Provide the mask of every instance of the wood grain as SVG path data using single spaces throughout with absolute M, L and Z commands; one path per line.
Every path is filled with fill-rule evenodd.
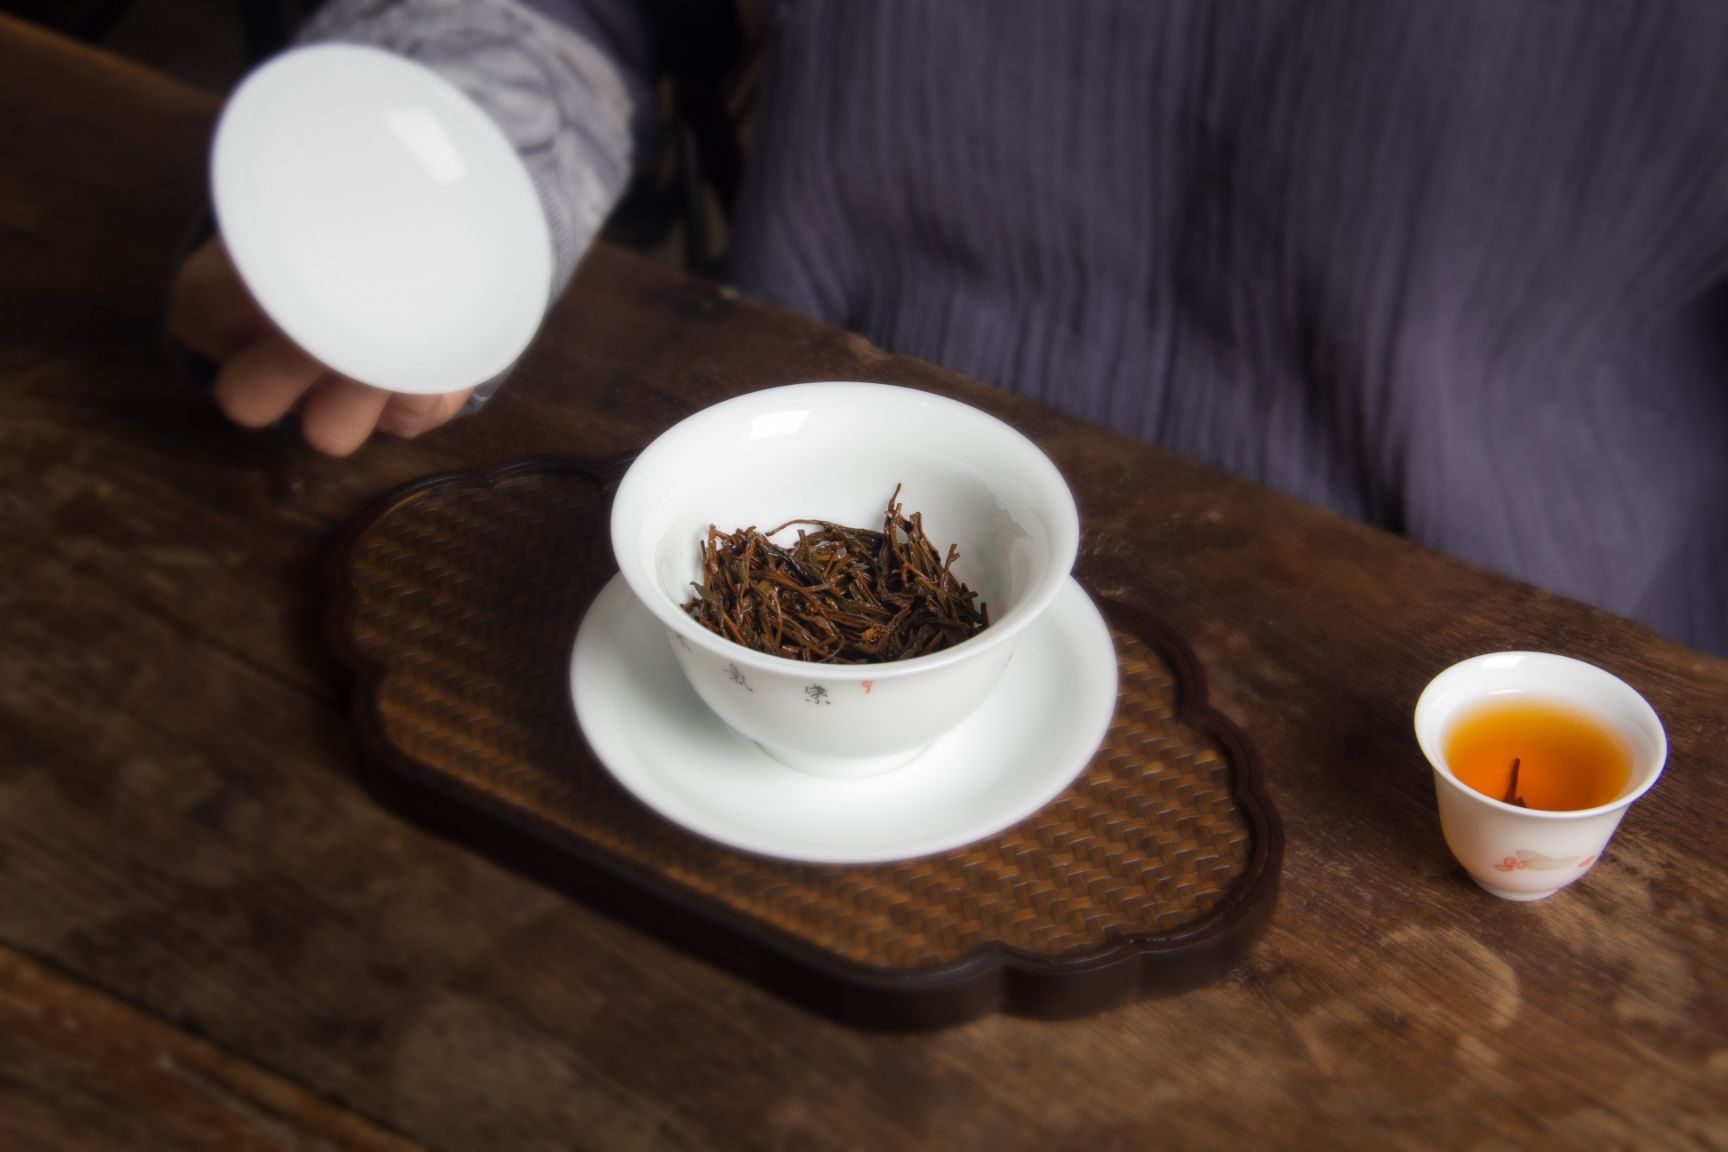
M 167 1025 L 8 951 L 0 948 L 0 1146 L 12 1152 L 60 1152 L 84 1148 L 121 1148 L 136 1152 L 293 1152 L 313 1149 L 361 1152 L 409 1152 L 420 1147 Z
M 311 1093 L 438 1149 L 1219 1146 L 1728 1147 L 1728 870 L 1718 840 L 1728 818 L 1728 667 L 1620 620 L 1439 556 L 836 332 L 605 248 L 591 256 L 507 390 L 485 413 L 412 444 L 381 442 L 345 463 L 312 457 L 285 428 L 255 435 L 225 426 L 173 369 L 160 328 L 167 283 L 201 203 L 211 100 L 19 25 L 0 20 L 0 856 L 0 942 Z M 1283 903 L 1251 960 L 1220 985 L 1076 1023 L 991 1018 L 928 1036 L 865 1035 L 822 1020 L 391 818 L 361 791 L 313 578 L 336 527 L 393 484 L 427 472 L 563 450 L 599 459 L 639 447 L 676 417 L 746 389 L 799 379 L 863 377 L 939 390 L 1002 414 L 1044 445 L 1076 488 L 1086 529 L 1084 570 L 1104 592 L 1162 616 L 1191 641 L 1211 677 L 1211 700 L 1257 743 L 1288 838 Z M 1456 658 L 1507 646 L 1555 650 L 1606 665 L 1647 695 L 1669 726 L 1671 765 L 1586 881 L 1537 906 L 1501 904 L 1473 888 L 1445 853 L 1409 714 L 1423 682 Z M 76 1123 L 76 1071 L 48 1061 L 28 1090 Z

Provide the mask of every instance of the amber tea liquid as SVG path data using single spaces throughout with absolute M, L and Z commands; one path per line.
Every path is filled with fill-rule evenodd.
M 1452 725 L 1444 741 L 1445 762 L 1456 777 L 1472 789 L 1498 800 L 1521 803 L 1532 810 L 1567 811 L 1596 807 L 1613 801 L 1625 788 L 1631 776 L 1632 754 L 1605 722 L 1573 706 L 1539 697 L 1515 695 L 1487 701 L 1463 713 Z M 1518 766 L 1515 786 L 1512 779 L 1514 760 Z

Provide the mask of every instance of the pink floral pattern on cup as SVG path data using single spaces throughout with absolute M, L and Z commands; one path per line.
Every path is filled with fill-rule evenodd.
M 1569 867 L 1584 868 L 1594 861 L 1595 855 L 1581 857 L 1571 856 L 1556 858 L 1530 850 L 1520 849 L 1513 855 L 1508 855 L 1493 865 L 1495 869 L 1502 872 L 1510 872 L 1526 869 L 1542 871 Z

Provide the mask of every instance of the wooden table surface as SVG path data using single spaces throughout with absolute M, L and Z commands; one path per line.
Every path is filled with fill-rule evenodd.
M 347 462 L 314 457 L 288 433 L 233 429 L 175 375 L 161 333 L 165 294 L 183 237 L 201 204 L 214 98 L 16 23 L 0 24 L 0 1148 L 1129 1148 L 1218 1145 L 1728 1147 L 1728 867 L 1728 666 L 1611 616 L 1477 570 L 944 372 L 614 251 L 595 251 L 506 392 L 482 414 L 414 443 L 379 442 Z M 341 679 L 321 637 L 321 564 L 337 529 L 382 490 L 427 472 L 552 451 L 602 457 L 640 447 L 680 415 L 756 386 L 813 378 L 873 378 L 945 392 L 1001 414 L 1044 445 L 1078 490 L 1087 570 L 1105 591 L 1153 611 L 1186 635 L 1209 672 L 1213 702 L 1257 744 L 1288 837 L 1281 904 L 1249 961 L 1214 986 L 1065 1023 L 994 1016 L 935 1033 L 861 1033 L 816 1016 L 398 820 L 361 791 Z M 1584 882 L 1534 906 L 1490 899 L 1448 857 L 1409 714 L 1424 681 L 1456 658 L 1505 647 L 1556 650 L 1607 665 L 1648 696 L 1668 725 L 1670 768 Z

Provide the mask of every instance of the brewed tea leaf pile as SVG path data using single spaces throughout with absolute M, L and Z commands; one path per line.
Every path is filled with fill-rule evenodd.
M 953 575 L 958 549 L 951 544 L 945 556 L 928 541 L 920 513 L 903 514 L 898 484 L 889 500 L 881 531 L 853 528 L 821 520 L 791 520 L 765 533 L 752 526 L 727 533 L 710 524 L 702 549 L 702 581 L 683 609 L 709 630 L 757 651 L 804 661 L 835 664 L 881 663 L 930 654 L 960 643 L 989 626 L 987 606 L 976 603 L 976 594 Z M 770 538 L 796 527 L 798 540 L 786 548 Z

